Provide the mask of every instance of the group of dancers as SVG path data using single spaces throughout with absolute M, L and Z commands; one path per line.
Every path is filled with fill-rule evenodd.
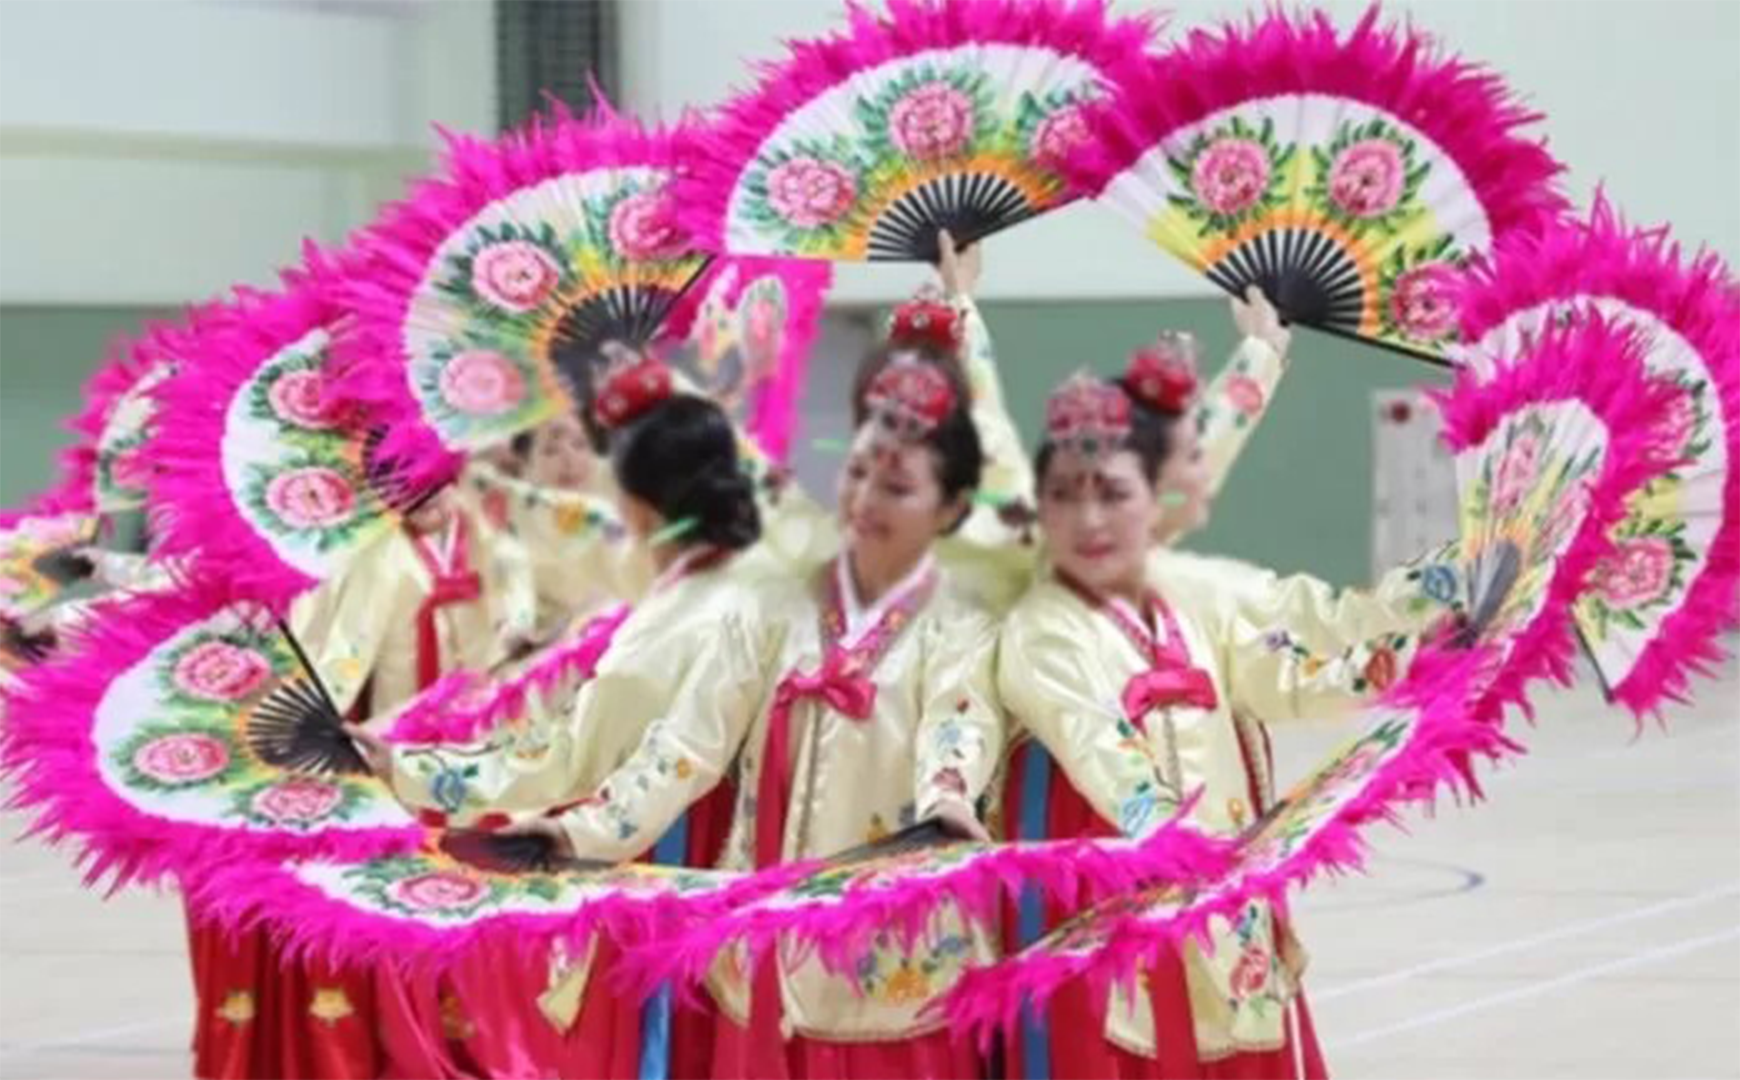
M 1644 717 L 1709 670 L 1738 614 L 1740 297 L 1720 260 L 1623 224 L 1605 201 L 1573 220 L 1548 156 L 1497 79 L 1368 14 L 1344 37 L 1325 15 L 1275 12 L 1159 47 L 1146 20 L 1112 20 L 1098 1 L 900 0 L 794 52 L 711 121 L 653 130 L 604 109 L 582 120 L 558 109 L 492 141 L 454 136 L 441 167 L 334 253 L 309 250 L 278 291 L 241 288 L 147 334 L 101 374 L 61 485 L 0 522 L 0 769 L 40 835 L 79 842 L 91 881 L 176 883 L 184 893 L 196 997 L 195 1072 L 202 1077 L 1308 1078 L 1327 1075 L 1286 897 L 1316 874 L 1359 865 L 1362 830 L 1446 792 L 1479 796 L 1476 768 L 1521 751 L 1510 716 L 1542 678 L 1568 680 L 1578 635 L 1611 700 Z M 1184 549 L 1281 385 L 1296 324 L 1456 367 L 1438 408 L 1457 472 L 1459 537 L 1355 590 Z M 1230 294 L 1237 350 L 1206 384 L 1192 336 L 1163 330 L 1127 359 L 1080 347 L 1084 368 L 1050 391 L 1039 426 L 1018 430 L 975 296 L 987 236 L 1085 194 L 1105 198 Z M 829 261 L 933 261 L 937 271 L 854 367 L 831 508 L 783 464 Z M 694 297 L 720 304 L 758 354 L 716 385 L 665 351 Z M 1361 715 L 1363 734 L 1279 795 L 1269 735 L 1278 724 Z M 142 555 L 84 546 L 127 508 L 146 511 Z
M 1300 716 L 1333 717 L 1382 692 L 1457 595 L 1414 565 L 1361 592 L 1177 550 L 1177 541 L 1204 524 L 1215 489 L 1285 371 L 1290 333 L 1258 290 L 1232 303 L 1239 352 L 1216 385 L 1199 387 L 1193 339 L 1164 333 L 1111 377 L 1083 371 L 1052 391 L 1030 464 L 1006 410 L 987 330 L 972 301 L 982 245 L 958 254 L 944 236 L 941 287 L 901 307 L 852 380 L 852 429 L 831 514 L 786 478 L 752 482 L 746 443 L 723 410 L 653 356 L 620 348 L 593 401 L 602 454 L 574 415 L 551 420 L 507 452 L 486 455 L 293 609 L 292 624 L 380 778 L 427 823 L 543 837 L 564 856 L 750 870 L 846 851 L 929 821 L 962 838 L 1143 837 L 1188 803 L 1189 820 L 1215 836 L 1235 836 L 1275 797 L 1267 726 Z M 932 1007 L 967 964 L 1034 940 L 1071 913 L 1043 902 L 1008 910 L 999 930 L 947 919 L 916 949 L 885 941 L 850 973 L 831 972 L 814 956 L 719 957 L 702 996 L 667 1004 L 664 1023 L 611 980 L 621 956 L 606 936 L 579 956 L 483 949 L 438 980 L 287 957 L 264 929 L 237 938 L 192 918 L 200 1075 L 812 1076 L 1320 1076 L 1325 1068 L 1299 983 L 1305 956 L 1286 923 L 1259 901 L 1153 966 L 1134 995 L 1066 991 L 991 1056 L 949 1032 Z M 386 739 L 404 707 L 448 672 L 521 663 L 536 643 L 595 631 L 598 621 L 615 624 L 591 677 L 533 696 L 520 720 L 466 742 L 407 744 Z

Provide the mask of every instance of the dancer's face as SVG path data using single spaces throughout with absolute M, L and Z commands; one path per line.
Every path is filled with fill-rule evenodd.
M 964 510 L 964 496 L 946 500 L 938 475 L 934 449 L 920 442 L 895 444 L 876 432 L 874 422 L 860 426 L 838 481 L 838 516 L 846 545 L 858 566 L 905 567 L 915 565 L 939 535 L 945 533 Z
M 1039 485 L 1039 519 L 1057 568 L 1098 593 L 1126 592 L 1141 583 L 1147 551 L 1163 515 L 1153 484 L 1143 474 L 1141 458 L 1132 450 L 1092 458 L 1061 451 L 1052 456 Z
M 540 486 L 568 490 L 577 490 L 586 486 L 595 471 L 596 460 L 580 420 L 571 414 L 565 414 L 540 426 L 534 433 L 528 469 L 530 481 Z

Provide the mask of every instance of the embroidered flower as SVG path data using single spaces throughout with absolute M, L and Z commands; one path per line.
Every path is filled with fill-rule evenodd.
M 167 786 L 182 786 L 196 784 L 220 775 L 230 765 L 231 755 L 228 744 L 214 736 L 195 733 L 178 733 L 155 738 L 140 746 L 133 754 L 132 765 L 140 773 L 158 783 Z
M 904 153 L 918 160 L 933 161 L 954 156 L 964 149 L 972 136 L 974 124 L 974 104 L 967 94 L 946 81 L 938 80 L 921 85 L 908 92 L 895 102 L 889 114 L 889 131 L 891 139 Z
M 477 295 L 496 307 L 515 314 L 530 312 L 542 306 L 555 290 L 562 272 L 550 254 L 537 244 L 520 240 L 508 240 L 489 244 L 473 257 L 471 284 Z
M 1250 418 L 1255 417 L 1264 408 L 1265 396 L 1262 385 L 1256 380 L 1246 375 L 1234 375 L 1229 378 L 1225 387 L 1225 395 L 1234 408 L 1245 417 Z
M 1398 664 L 1396 654 L 1393 650 L 1387 647 L 1382 647 L 1374 651 L 1366 663 L 1363 674 L 1366 681 L 1372 690 L 1379 691 L 1385 690 L 1395 682 Z
M 226 1022 L 238 1027 L 249 1022 L 255 1018 L 256 1012 L 255 999 L 251 992 L 244 990 L 237 990 L 228 992 L 219 1007 L 215 1011 L 215 1015 Z
M 239 700 L 256 691 L 271 674 L 270 664 L 266 657 L 255 650 L 219 640 L 207 640 L 191 647 L 178 658 L 170 677 L 179 691 L 207 701 L 228 702 Z
M 923 972 L 908 963 L 902 963 L 901 967 L 889 976 L 881 996 L 887 1003 L 897 1005 L 918 1003 L 927 1000 L 930 995 L 929 980 Z
M 522 403 L 526 396 L 525 378 L 510 359 L 498 352 L 477 349 L 463 351 L 452 357 L 441 369 L 438 387 L 440 399 L 458 413 L 476 416 L 498 415 L 512 411 Z
M 450 767 L 443 767 L 432 779 L 430 785 L 431 796 L 442 810 L 450 814 L 458 812 L 465 804 L 468 788 L 467 781 L 461 770 Z
M 774 211 L 792 226 L 803 229 L 814 229 L 837 221 L 848 213 L 858 197 L 857 179 L 851 171 L 836 163 L 812 157 L 795 157 L 773 168 L 767 178 L 768 200 Z
M 344 1019 L 354 1015 L 354 1010 L 348 997 L 342 989 L 333 987 L 322 987 L 315 990 L 308 1010 L 309 1014 L 331 1026 Z
M 1264 195 L 1270 182 L 1271 165 L 1267 150 L 1256 141 L 1235 137 L 1223 137 L 1210 144 L 1197 157 L 1191 171 L 1191 186 L 1198 198 L 1214 212 L 1225 215 L 1236 215 L 1250 208 Z
M 1459 592 L 1460 579 L 1458 573 L 1451 567 L 1445 564 L 1433 563 L 1420 570 L 1420 587 L 1425 596 L 1441 604 L 1449 604 L 1455 601 Z
M 265 501 L 272 514 L 285 524 L 297 529 L 316 529 L 340 524 L 353 517 L 358 497 L 349 480 L 337 470 L 322 466 L 306 466 L 289 470 L 272 477 L 266 486 Z
M 1231 974 L 1230 984 L 1235 997 L 1242 999 L 1254 996 L 1267 985 L 1270 966 L 1268 951 L 1262 946 L 1254 944 L 1246 947 L 1237 961 Z
M 1378 218 L 1396 209 L 1406 184 L 1406 164 L 1400 147 L 1388 139 L 1372 138 L 1354 142 L 1339 153 L 1329 167 L 1328 188 L 1330 199 L 1345 213 L 1356 218 Z

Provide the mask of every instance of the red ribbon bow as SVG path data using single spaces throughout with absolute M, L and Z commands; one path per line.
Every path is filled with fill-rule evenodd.
M 756 863 L 758 870 L 776 864 L 780 858 L 791 785 L 790 730 L 792 709 L 801 700 L 808 698 L 820 699 L 837 712 L 860 722 L 870 718 L 876 700 L 876 685 L 868 676 L 851 670 L 846 651 L 831 649 L 819 670 L 812 674 L 792 671 L 778 685 L 771 708 L 758 785 L 755 814 L 756 830 Z
M 1212 679 L 1203 669 L 1193 666 L 1171 666 L 1140 673 L 1127 682 L 1122 695 L 1122 704 L 1126 717 L 1140 728 L 1144 717 L 1151 709 L 1180 705 L 1213 710 L 1219 701 Z

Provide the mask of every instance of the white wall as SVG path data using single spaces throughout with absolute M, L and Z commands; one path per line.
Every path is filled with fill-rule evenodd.
M 1493 66 L 1548 119 L 1542 127 L 1556 155 L 1571 167 L 1569 190 L 1581 201 L 1601 182 L 1624 211 L 1640 221 L 1668 221 L 1682 240 L 1709 244 L 1740 265 L 1740 2 L 1717 0 L 1412 0 L 1387 4 L 1465 55 Z M 671 117 L 683 106 L 706 106 L 748 82 L 745 62 L 781 56 L 780 40 L 811 35 L 838 25 L 839 3 L 824 0 L 630 0 L 625 25 L 629 103 Z M 1106 209 L 1084 205 L 1065 209 L 993 241 L 985 292 L 992 297 L 1074 297 L 1202 294 L 1205 287 Z M 854 267 L 837 274 L 836 297 L 887 300 L 910 286 L 911 268 Z M 1151 5 L 1173 11 L 1168 36 L 1204 22 L 1239 15 L 1262 5 L 1221 0 L 1179 0 L 1161 5 L 1122 1 L 1114 9 L 1127 12 Z M 1323 5 L 1351 22 L 1367 0 L 1329 0 Z
M 263 282 L 295 258 L 303 236 L 332 241 L 370 217 L 380 201 L 399 194 L 402 179 L 427 168 L 435 121 L 469 131 L 493 128 L 495 91 L 493 20 L 487 0 L 418 3 L 413 0 L 6 0 L 0 3 L 0 303 L 166 304 L 201 298 L 237 281 Z

